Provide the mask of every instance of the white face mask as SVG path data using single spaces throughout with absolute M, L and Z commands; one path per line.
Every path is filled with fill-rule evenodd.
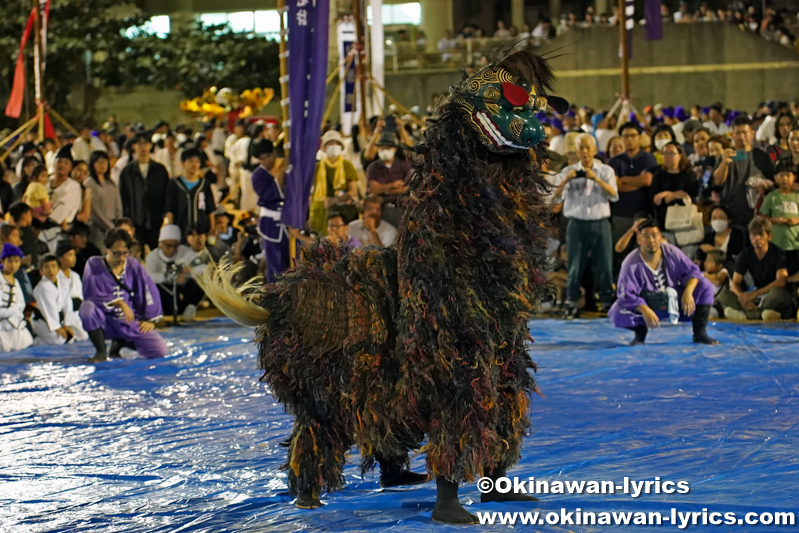
M 379 158 L 383 161 L 388 161 L 392 160 L 395 156 L 395 149 L 391 148 L 386 149 L 379 149 L 378 154 Z
M 669 139 L 658 139 L 654 141 L 656 149 L 660 152 L 667 144 L 671 142 L 671 140 Z
M 325 150 L 327 155 L 332 159 L 337 158 L 342 152 L 342 147 L 337 144 L 329 144 Z
M 723 232 L 727 229 L 728 225 L 728 221 L 722 220 L 712 220 L 711 223 L 711 227 L 713 228 L 714 232 L 719 233 Z

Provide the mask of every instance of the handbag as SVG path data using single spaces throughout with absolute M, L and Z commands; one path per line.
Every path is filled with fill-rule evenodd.
M 667 208 L 665 222 L 665 229 L 671 231 L 683 230 L 691 227 L 695 208 L 695 207 L 688 198 L 682 198 L 682 205 L 678 204 L 671 205 Z
M 688 228 L 674 231 L 675 236 L 675 240 L 678 246 L 684 246 L 701 242 L 705 236 L 705 231 L 703 217 L 697 206 L 691 205 L 692 211 L 691 224 Z

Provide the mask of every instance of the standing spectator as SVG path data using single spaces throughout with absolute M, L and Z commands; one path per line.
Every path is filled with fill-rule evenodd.
M 511 32 L 506 28 L 505 24 L 501 19 L 497 23 L 497 29 L 494 33 L 494 39 L 507 40 L 511 38 Z
M 66 229 L 75 218 L 82 204 L 82 193 L 80 185 L 75 180 L 69 179 L 72 168 L 72 160 L 59 153 L 56 162 L 56 173 L 50 184 L 51 213 L 49 219 L 58 225 L 53 228 L 43 230 L 40 235 L 40 239 L 46 242 L 50 251 L 54 253 L 57 242 L 62 237 L 62 229 Z
M 169 178 L 173 179 L 183 174 L 183 169 L 181 161 L 181 156 L 182 150 L 178 149 L 176 135 L 172 132 L 167 132 L 164 138 L 164 147 L 157 150 L 152 159 L 161 164 L 166 168 Z
M 732 131 L 728 125 L 724 122 L 723 107 L 719 104 L 710 105 L 708 120 L 702 125 L 709 130 L 712 135 L 726 135 L 731 133 Z
M 183 151 L 181 158 L 184 169 L 184 175 L 174 180 L 169 181 L 166 191 L 166 198 L 164 206 L 165 217 L 169 224 L 176 224 L 185 235 L 189 226 L 198 226 L 204 233 L 213 232 L 214 225 L 213 214 L 216 209 L 211 183 L 205 177 L 201 177 L 201 155 L 199 149 L 191 148 Z
M 150 141 L 146 135 L 137 135 L 135 142 L 135 148 L 136 158 L 124 168 L 120 176 L 119 189 L 122 205 L 123 216 L 130 218 L 134 223 L 139 241 L 152 249 L 157 247 L 158 235 L 164 217 L 167 186 L 171 182 L 166 168 L 161 164 L 150 159 L 150 151 L 152 146 Z
M 251 149 L 251 144 L 255 141 L 263 137 L 265 127 L 264 123 L 250 124 L 247 135 L 234 143 L 230 149 L 231 161 L 231 166 L 236 167 L 239 175 L 239 182 L 238 186 L 240 193 L 240 199 L 239 206 L 241 210 L 248 211 L 252 211 L 256 209 L 257 203 L 257 196 L 252 187 L 251 176 L 254 169 L 258 163 L 252 158 Z
M 27 327 L 24 314 L 26 301 L 21 285 L 16 276 L 20 268 L 23 253 L 17 246 L 4 242 L 0 256 L 2 264 L 2 273 L 0 277 L 0 351 L 9 352 L 21 350 L 32 345 L 33 341 L 31 334 Z
M 716 340 L 709 337 L 706 330 L 713 302 L 713 290 L 711 284 L 702 275 L 698 267 L 678 248 L 664 242 L 654 220 L 649 219 L 642 222 L 637 231 L 638 250 L 631 252 L 624 260 L 618 282 L 618 298 L 609 313 L 613 326 L 631 330 L 636 335 L 629 345 L 643 345 L 649 329 L 659 327 L 660 319 L 668 319 L 673 322 L 692 320 L 693 329 L 693 342 L 712 345 L 717 344 Z
M 792 297 L 786 289 L 788 275 L 787 262 L 784 251 L 769 242 L 771 238 L 771 224 L 768 220 L 758 217 L 751 221 L 748 228 L 751 247 L 746 249 L 740 254 L 736 263 L 732 282 L 729 289 L 722 291 L 718 298 L 724 308 L 724 317 L 736 320 L 761 320 L 770 321 L 790 317 L 793 309 Z M 753 287 L 747 289 L 744 279 L 745 274 L 752 275 Z
M 706 197 L 707 188 L 712 184 L 712 171 L 715 166 L 715 160 L 709 155 L 708 148 L 708 143 L 710 139 L 710 135 L 708 129 L 702 128 L 693 132 L 692 138 L 694 153 L 688 156 L 688 160 L 694 173 L 699 181 L 701 195 Z
M 767 154 L 759 149 L 753 149 L 751 144 L 754 134 L 749 118 L 745 116 L 738 116 L 733 123 L 733 145 L 735 149 L 728 149 L 724 150 L 721 161 L 713 173 L 715 185 L 721 187 L 721 200 L 729 206 L 733 213 L 733 224 L 744 225 L 752 218 L 757 192 L 763 193 L 762 186 L 752 186 L 748 181 L 753 178 L 761 178 L 760 183 L 773 183 L 774 171 L 773 163 Z
M 456 41 L 453 39 L 451 30 L 445 30 L 444 35 L 438 42 L 437 45 L 438 51 L 442 54 L 441 58 L 442 62 L 447 63 L 452 60 L 452 54 L 456 49 Z
M 229 135 L 225 142 L 224 155 L 228 162 L 229 184 L 229 196 L 233 199 L 238 199 L 239 193 L 239 184 L 240 176 L 239 171 L 240 167 L 234 164 L 233 145 L 246 136 L 247 120 L 241 118 L 236 120 L 233 133 Z M 181 170 L 177 175 L 183 174 Z
M 108 361 L 110 356 L 105 344 L 106 337 L 112 339 L 110 353 L 111 357 L 118 357 L 122 347 L 134 347 L 144 358 L 158 358 L 167 355 L 167 347 L 160 335 L 154 329 L 154 323 L 162 318 L 161 302 L 157 288 L 140 263 L 128 257 L 132 240 L 123 229 L 114 229 L 109 232 L 104 243 L 106 247 L 105 257 L 94 257 L 87 263 L 83 278 L 85 298 L 79 313 L 84 327 L 97 353 L 88 360 L 92 363 Z
M 97 150 L 105 151 L 106 149 L 105 145 L 98 138 L 91 135 L 91 130 L 87 125 L 83 125 L 79 131 L 80 135 L 75 140 L 72 146 L 72 159 L 77 160 L 88 161 L 91 155 L 91 152 Z
M 612 275 L 612 250 L 613 244 L 610 221 L 610 202 L 617 202 L 619 197 L 613 168 L 594 159 L 597 150 L 595 138 L 587 134 L 579 134 L 577 141 L 579 162 L 564 168 L 554 179 L 557 186 L 554 197 L 563 197 L 563 215 L 569 219 L 566 234 L 568 253 L 567 315 L 573 319 L 577 314 L 581 283 L 589 254 L 596 274 L 600 302 L 605 310 L 609 309 L 613 298 Z
M 96 151 L 92 153 L 89 165 L 90 178 L 85 181 L 86 188 L 90 191 L 92 204 L 89 223 L 90 231 L 90 239 L 94 246 L 103 252 L 104 235 L 114 227 L 114 221 L 123 216 L 122 205 L 118 187 L 110 180 L 110 166 L 107 153 Z
M 688 11 L 688 6 L 686 2 L 682 1 L 679 6 L 678 10 L 673 14 L 673 19 L 675 23 L 689 23 L 693 21 L 692 17 Z
M 657 223 L 663 235 L 672 244 L 677 245 L 672 231 L 665 233 L 665 223 L 668 207 L 673 205 L 682 204 L 684 199 L 693 204 L 699 192 L 699 183 L 680 144 L 672 140 L 662 148 L 664 163 L 655 173 L 650 188 Z
M 790 132 L 788 136 L 788 150 L 782 154 L 782 157 L 778 163 L 781 166 L 799 167 L 799 126 Z
M 91 192 L 86 188 L 85 184 L 89 176 L 89 166 L 87 162 L 83 161 L 74 161 L 73 169 L 69 176 L 81 186 L 81 205 L 75 219 L 88 224 L 91 214 Z M 105 154 L 105 152 L 97 151 L 100 154 Z
M 327 217 L 327 210 L 335 206 L 338 211 L 353 219 L 357 218 L 357 209 L 355 202 L 358 197 L 357 184 L 358 178 L 354 165 L 343 156 L 344 142 L 339 131 L 332 130 L 325 133 L 322 138 L 322 148 L 326 156 L 317 162 L 310 208 L 310 224 L 311 230 L 322 236 L 326 235 Z
M 363 219 L 359 220 L 355 220 L 349 224 L 349 235 L 355 238 L 363 245 L 367 245 L 387 247 L 394 243 L 397 233 L 396 228 L 382 219 L 382 198 L 373 194 L 369 194 L 364 200 L 363 209 L 364 207 Z M 348 215 L 343 214 L 342 220 Z
M 400 212 L 397 203 L 398 197 L 408 189 L 405 180 L 411 172 L 411 166 L 407 160 L 397 158 L 397 146 L 393 136 L 385 133 L 377 143 L 379 160 L 373 161 L 367 168 L 366 173 L 368 194 L 378 194 L 383 199 L 383 219 L 394 227 L 398 227 Z
M 773 232 L 771 242 L 785 251 L 789 277 L 799 272 L 799 192 L 795 191 L 793 187 L 796 177 L 796 169 L 791 167 L 784 167 L 777 174 L 775 180 L 779 188 L 769 193 L 764 200 L 758 213 L 771 223 Z
M 635 122 L 627 122 L 618 129 L 625 145 L 625 152 L 610 159 L 607 163 L 613 170 L 618 180 L 618 201 L 612 206 L 612 242 L 616 241 L 632 226 L 634 215 L 642 210 L 651 212 L 652 206 L 649 189 L 652 182 L 652 172 L 657 166 L 657 161 L 651 153 L 641 150 L 641 128 Z

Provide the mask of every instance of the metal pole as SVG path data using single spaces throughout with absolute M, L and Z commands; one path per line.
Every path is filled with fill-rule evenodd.
M 362 0 L 353 0 L 353 17 L 356 29 L 356 47 L 358 58 L 356 65 L 356 79 L 358 80 L 359 98 L 361 110 L 359 121 L 362 131 L 366 131 L 366 115 L 367 111 L 366 104 L 365 77 L 366 73 L 365 64 L 365 54 L 363 37 L 364 17 L 361 7 Z
M 628 41 L 626 9 L 626 4 L 625 0 L 619 0 L 620 34 L 621 51 L 622 73 L 622 99 L 629 99 L 630 94 L 629 85 L 629 64 L 628 51 L 629 53 Z

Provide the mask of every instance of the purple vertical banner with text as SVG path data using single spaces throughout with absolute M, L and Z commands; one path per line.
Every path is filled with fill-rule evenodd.
M 646 37 L 647 40 L 661 40 L 663 36 L 663 27 L 661 11 L 661 0 L 645 0 L 645 17 L 646 23 L 645 27 Z
M 320 136 L 320 125 L 324 108 L 328 58 L 329 0 L 288 0 L 288 52 L 290 139 L 291 145 L 289 166 L 284 183 L 285 197 L 281 222 L 287 226 L 299 229 L 305 228 Z

